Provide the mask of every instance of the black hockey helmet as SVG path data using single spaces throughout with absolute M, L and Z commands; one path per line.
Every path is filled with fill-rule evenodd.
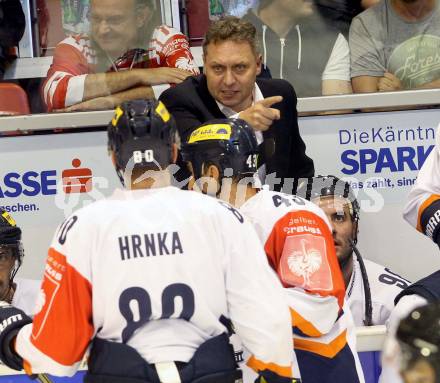
M 440 301 L 416 308 L 406 317 L 399 324 L 396 334 L 396 338 L 400 347 L 401 355 L 401 370 L 409 370 L 418 360 L 423 360 L 429 363 L 435 371 L 436 378 L 435 382 L 440 382 Z
M 346 200 L 349 207 L 350 214 L 353 221 L 357 222 L 359 220 L 360 206 L 350 186 L 349 182 L 344 181 L 335 176 L 331 175 L 324 176 L 318 175 L 319 176 L 307 178 L 307 181 L 301 179 L 298 184 L 296 194 L 311 201 L 320 197 L 330 196 L 334 196 L 342 198 Z
M 10 283 L 12 283 L 13 279 L 21 265 L 24 253 L 21 241 L 21 230 L 16 224 L 15 220 L 4 209 L 0 208 L 0 262 L 7 260 L 7 258 L 12 256 L 15 260 L 15 267 L 11 270 L 10 279 Z
M 121 181 L 124 185 L 124 179 L 123 174 L 129 164 L 131 169 L 135 167 L 148 167 L 152 170 L 161 170 L 167 167 L 172 161 L 172 145 L 176 139 L 176 127 L 175 120 L 161 101 L 151 100 L 135 100 L 125 102 L 116 108 L 114 117 L 108 126 L 108 148 L 115 153 L 116 163 L 116 170 Z
M 182 145 L 182 154 L 184 161 L 191 163 L 196 180 L 203 176 L 202 172 L 204 164 L 213 164 L 218 167 L 222 178 L 224 176 L 242 178 L 247 176 L 251 177 L 257 172 L 259 148 L 253 129 L 246 121 L 239 119 L 218 119 L 209 121 L 193 131 L 186 143 Z M 228 168 L 230 172 L 225 172 Z

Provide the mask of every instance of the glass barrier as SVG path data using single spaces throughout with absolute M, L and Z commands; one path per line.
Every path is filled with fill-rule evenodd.
M 437 1 L 371 0 L 346 1 L 342 0 L 287 1 L 277 0 L 249 0 L 245 1 L 223 0 L 205 0 L 207 17 L 211 21 L 228 14 L 243 17 L 255 25 L 260 39 L 263 59 L 263 75 L 284 78 L 292 83 L 299 97 L 371 92 L 437 88 L 440 84 L 439 28 L 440 12 Z M 189 7 L 188 17 L 191 43 L 199 44 L 205 30 L 196 29 L 195 34 L 191 29 L 204 17 Z
M 32 37 L 33 54 L 19 57 L 15 60 L 8 56 L 8 65 L 5 72 L 4 81 L 15 82 L 27 92 L 31 113 L 60 111 L 64 112 L 111 109 L 125 98 L 150 98 L 155 96 L 155 90 L 150 86 L 165 83 L 176 83 L 191 74 L 198 73 L 198 68 L 194 67 L 187 39 L 181 32 L 161 23 L 164 0 L 35 0 L 25 0 L 24 10 L 35 14 L 37 22 L 31 28 L 34 33 Z M 172 12 L 168 6 L 168 13 Z

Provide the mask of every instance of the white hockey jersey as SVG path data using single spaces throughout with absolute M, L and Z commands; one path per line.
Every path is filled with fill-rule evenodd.
M 158 189 L 131 191 L 116 191 L 112 197 L 92 204 L 76 212 L 59 227 L 49 250 L 42 287 L 43 291 L 38 300 L 39 309 L 32 324 L 23 327 L 17 336 L 16 349 L 25 361 L 25 368 L 28 373 L 48 372 L 54 375 L 71 375 L 75 373 L 93 337 L 125 343 L 136 349 L 143 358 L 150 363 L 169 361 L 188 361 L 201 343 L 227 330 L 218 319 L 222 316 L 231 319 L 244 344 L 254 354 L 249 363 L 252 368 L 272 370 L 283 376 L 291 376 L 292 347 L 290 317 L 280 283 L 268 265 L 265 254 L 252 227 L 239 212 L 224 202 L 193 192 L 168 187 Z
M 41 280 L 36 280 L 20 278 L 14 278 L 14 282 L 16 285 L 15 292 L 11 304 L 16 307 L 24 311 L 27 315 L 32 316 L 36 313 L 35 311 L 36 307 L 36 303 L 41 284 Z
M 394 299 L 402 290 L 410 285 L 410 282 L 387 268 L 364 258 L 364 262 L 370 288 L 372 304 L 372 325 L 381 325 L 386 323 L 394 306 Z M 352 313 L 356 327 L 364 326 L 365 312 L 365 288 L 357 255 L 353 254 L 353 272 L 346 291 L 346 298 Z
M 434 148 L 431 152 L 418 173 L 417 179 L 410 193 L 403 213 L 404 219 L 419 231 L 426 235 L 430 238 L 435 241 L 435 236 L 440 227 L 439 225 L 440 221 L 440 124 L 436 133 L 436 143 Z
M 298 368 L 303 380 L 324 382 L 328 379 L 333 382 L 364 382 L 363 375 L 355 348 L 354 324 L 348 306 L 344 305 L 345 289 L 344 282 L 336 255 L 330 224 L 324 212 L 316 205 L 302 198 L 281 193 L 263 190 L 243 204 L 240 210 L 253 224 L 261 241 L 264 245 L 270 264 L 277 273 L 284 287 L 291 312 L 295 353 L 298 365 L 294 369 L 293 376 L 298 377 Z M 314 354 L 313 360 L 307 355 Z

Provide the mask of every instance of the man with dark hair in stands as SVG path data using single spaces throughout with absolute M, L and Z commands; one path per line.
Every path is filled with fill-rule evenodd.
M 383 0 L 354 18 L 351 25 L 349 42 L 351 55 L 351 73 L 353 89 L 355 93 L 366 92 L 389 91 L 424 88 L 440 88 L 440 68 L 438 64 L 439 58 L 438 54 L 440 46 L 440 9 L 436 0 Z
M 198 73 L 186 37 L 176 30 L 165 25 L 154 28 L 153 16 L 155 8 L 151 0 L 90 0 L 91 34 L 70 36 L 59 43 L 55 49 L 54 58 L 42 88 L 43 97 L 49 111 L 55 110 L 72 111 L 110 109 L 124 101 L 140 98 L 155 98 L 163 88 L 157 85 L 182 82 L 187 76 Z
M 2 79 L 4 74 L 5 69 L 8 62 L 16 57 L 16 52 L 10 51 L 17 46 L 23 35 L 25 28 L 25 18 L 21 4 L 19 0 L 0 0 L 0 79 Z
M 349 52 L 348 43 L 345 37 L 333 26 L 325 22 L 314 6 L 313 2 L 306 0 L 261 0 L 258 8 L 249 10 L 244 18 L 255 26 L 262 46 L 263 62 L 263 74 L 270 75 L 274 78 L 281 78 L 287 80 L 294 86 L 298 96 L 303 97 L 351 93 Z
M 261 57 L 257 45 L 256 29 L 250 22 L 234 17 L 227 17 L 212 24 L 206 34 L 203 46 L 204 60 L 204 75 L 189 78 L 182 83 L 162 93 L 161 99 L 176 119 L 182 142 L 186 142 L 192 132 L 203 123 L 215 118 L 241 118 L 251 125 L 255 130 L 258 142 L 262 147 L 264 166 L 260 167 L 260 179 L 269 178 L 264 175 L 274 174 L 282 180 L 286 178 L 295 178 L 308 177 L 314 174 L 314 163 L 305 153 L 306 148 L 298 129 L 296 105 L 297 99 L 293 86 L 286 81 L 278 79 L 256 79 L 261 70 Z M 274 188 L 279 189 L 279 182 Z

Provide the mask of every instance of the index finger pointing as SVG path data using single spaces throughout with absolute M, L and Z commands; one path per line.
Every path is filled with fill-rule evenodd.
M 257 103 L 259 103 L 266 107 L 270 107 L 274 104 L 281 102 L 283 99 L 283 97 L 281 96 L 274 96 L 263 99 Z

